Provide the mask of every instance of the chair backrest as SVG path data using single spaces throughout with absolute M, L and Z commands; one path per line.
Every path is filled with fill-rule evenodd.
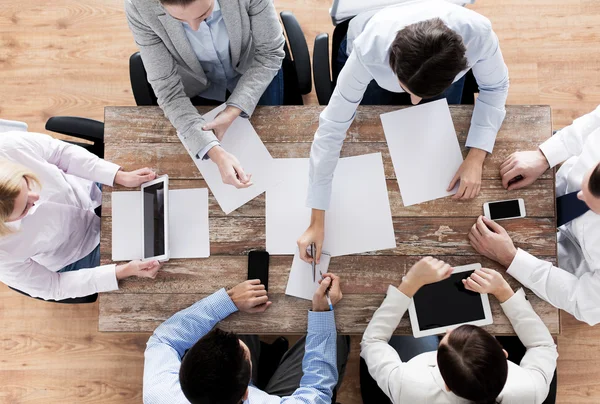
M 140 53 L 138 52 L 132 54 L 129 61 L 130 80 L 133 94 L 137 105 L 140 106 L 157 106 L 158 102 L 153 90 L 147 79 L 147 75 Z

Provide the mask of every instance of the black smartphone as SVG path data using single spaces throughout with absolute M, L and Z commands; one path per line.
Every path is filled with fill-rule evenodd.
M 268 251 L 260 250 L 253 250 L 249 252 L 248 259 L 248 279 L 260 279 L 261 283 L 264 285 L 266 290 L 268 290 L 268 277 L 269 255 Z

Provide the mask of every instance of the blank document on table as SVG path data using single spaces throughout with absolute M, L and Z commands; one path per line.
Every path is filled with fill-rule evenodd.
M 190 189 L 169 190 L 169 236 L 170 258 L 205 258 L 210 256 L 209 224 L 208 213 L 208 188 L 198 188 Z M 112 261 L 127 261 L 142 258 L 142 203 L 140 191 L 112 192 Z
M 396 243 L 381 152 L 359 156 L 342 158 L 338 161 L 333 180 L 330 208 L 325 215 L 325 236 L 323 250 L 334 256 L 362 253 L 372 251 L 396 248 Z M 285 177 L 284 181 L 266 192 L 266 247 L 269 254 L 294 254 L 297 246 L 296 241 L 304 232 L 310 223 L 311 209 L 306 207 L 308 180 L 309 159 L 275 159 L 277 171 Z
M 253 185 L 247 188 L 238 189 L 231 185 L 223 183 L 221 175 L 217 165 L 209 159 L 204 160 L 191 156 L 222 210 L 227 214 L 237 209 L 264 192 L 272 185 L 278 182 L 279 177 L 273 167 L 273 159 L 248 119 L 237 117 L 226 132 L 220 143 L 223 149 L 237 158 L 246 174 L 252 174 L 251 181 Z M 212 121 L 218 113 L 226 108 L 224 104 L 203 115 L 207 122 Z
M 294 256 L 285 292 L 286 295 L 292 296 L 308 300 L 312 300 L 314 294 L 318 288 L 321 275 L 327 273 L 331 256 L 325 253 L 322 253 L 320 263 L 315 265 L 315 277 L 313 282 L 312 264 L 303 261 L 299 256 L 298 248 L 296 246 L 296 252 Z
M 463 161 L 462 155 L 448 106 L 446 99 L 440 100 L 380 115 L 404 206 L 408 206 L 455 194 L 458 187 L 449 192 L 446 190 Z

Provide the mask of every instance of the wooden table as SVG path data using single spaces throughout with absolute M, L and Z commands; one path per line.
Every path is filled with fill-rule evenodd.
M 506 118 L 497 139 L 494 152 L 485 162 L 481 195 L 471 201 L 459 202 L 446 198 L 408 207 L 403 206 L 379 117 L 381 113 L 396 110 L 400 107 L 360 107 L 342 150 L 342 156 L 352 156 L 375 152 L 382 152 L 397 243 L 396 249 L 333 258 L 329 269 L 342 277 L 344 297 L 336 308 L 336 321 L 339 333 L 360 335 L 383 300 L 388 284 L 397 285 L 410 266 L 423 256 L 433 255 L 455 266 L 477 262 L 491 268 L 502 269 L 499 265 L 478 255 L 469 244 L 467 234 L 486 201 L 523 197 L 526 205 L 528 218 L 502 222 L 516 245 L 543 259 L 556 262 L 556 245 L 553 170 L 548 171 L 538 182 L 526 189 L 509 193 L 502 188 L 499 173 L 500 163 L 514 150 L 532 150 L 551 135 L 551 114 L 548 106 L 508 106 Z M 165 264 L 155 280 L 133 278 L 121 282 L 120 290 L 100 295 L 99 330 L 104 331 L 150 332 L 173 314 L 223 287 L 229 288 L 247 279 L 247 251 L 265 248 L 265 200 L 263 195 L 225 216 L 211 194 L 209 204 L 211 257 L 207 259 L 172 260 Z M 207 187 L 196 167 L 177 138 L 175 131 L 158 107 L 107 107 L 105 111 L 105 157 L 128 170 L 147 166 L 169 175 L 171 189 Z M 284 295 L 293 256 L 272 256 L 270 263 L 270 298 L 274 303 L 265 313 L 257 315 L 235 313 L 220 324 L 222 328 L 242 333 L 275 334 L 301 334 L 305 332 L 310 302 Z M 313 134 L 317 128 L 321 106 L 258 107 L 251 121 L 274 158 L 308 157 Z M 111 261 L 111 188 L 105 187 L 103 195 L 101 254 L 103 264 Z M 553 334 L 559 333 L 559 311 L 527 290 L 527 297 Z M 464 145 L 472 112 L 471 106 L 450 106 L 460 145 Z M 490 297 L 495 324 L 486 327 L 492 334 L 512 334 L 513 330 L 496 300 Z M 407 313 L 396 331 L 400 334 L 412 334 Z M 519 286 L 515 280 L 507 276 L 514 289 Z

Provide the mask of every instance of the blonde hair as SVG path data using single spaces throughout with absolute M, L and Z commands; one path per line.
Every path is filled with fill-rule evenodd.
M 30 187 L 34 186 L 41 187 L 41 184 L 38 178 L 31 170 L 24 166 L 10 161 L 6 159 L 0 158 L 0 238 L 13 232 L 6 224 L 7 219 L 13 213 L 16 198 L 20 194 L 22 187 L 21 181 L 24 177 Z

